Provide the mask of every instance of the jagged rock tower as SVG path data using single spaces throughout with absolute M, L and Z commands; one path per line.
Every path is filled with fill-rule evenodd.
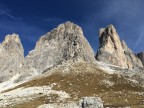
M 6 36 L 4 41 L 3 41 L 1 45 L 0 43 L 0 82 L 2 82 L 8 79 L 18 73 L 19 73 L 19 71 L 22 65 L 21 63 L 24 59 L 24 52 L 23 47 L 20 40 L 18 35 L 16 34 L 11 34 L 13 35 L 8 35 Z
M 61 64 L 66 61 L 73 61 L 71 62 L 79 61 L 94 62 L 95 60 L 93 51 L 91 47 L 85 37 L 84 37 L 82 29 L 78 26 L 70 22 L 65 22 L 67 23 L 61 24 L 50 32 L 41 37 L 37 43 L 35 49 L 29 53 L 29 54 L 26 58 L 26 60 L 27 64 L 31 67 L 33 67 L 40 73 L 47 69 L 55 66 Z
M 136 55 L 140 58 L 140 59 L 142 62 L 144 67 L 144 52 L 141 52 Z
M 116 30 L 113 25 L 110 25 L 106 28 L 101 28 L 99 32 L 99 47 L 98 51 L 96 55 L 96 59 L 99 61 L 100 61 L 111 64 L 122 67 L 123 68 L 127 68 L 131 69 L 135 67 L 143 67 L 143 66 L 140 60 L 135 55 L 130 48 L 128 48 L 125 42 L 120 40 L 119 36 Z

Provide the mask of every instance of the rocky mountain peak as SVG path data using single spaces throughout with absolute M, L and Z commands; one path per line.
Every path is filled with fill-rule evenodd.
M 108 36 L 115 34 L 117 34 L 115 27 L 111 24 L 109 25 L 105 28 L 101 28 L 99 31 L 100 34 L 99 35 L 100 37 L 104 35 L 110 35 Z
M 11 35 L 10 34 L 5 37 L 5 41 L 3 42 L 7 43 L 5 42 L 9 43 L 8 42 L 13 40 L 14 41 L 19 43 L 20 41 L 19 35 L 14 33 Z
M 77 25 L 74 24 L 70 22 L 65 22 L 67 23 L 61 24 L 56 28 L 51 31 L 40 38 L 36 45 L 35 49 L 29 53 L 29 54 L 26 58 L 27 63 L 34 67 L 40 72 L 44 71 L 44 69 L 52 67 L 67 61 L 69 60 L 76 61 L 82 61 L 91 62 L 95 61 L 94 54 L 92 49 L 85 37 L 84 37 L 82 29 Z
M 99 38 L 99 43 L 100 43 L 98 51 L 96 57 L 97 60 L 100 61 L 111 64 L 119 66 L 123 68 L 131 68 L 129 69 L 136 67 L 136 66 L 141 67 L 143 67 L 141 62 L 135 55 L 131 49 L 127 47 L 127 43 L 126 45 L 125 41 L 121 41 L 119 36 L 114 26 L 113 25 L 109 25 L 105 28 L 100 29 L 99 34 L 100 35 Z
M 82 36 L 83 38 L 83 32 L 81 28 L 81 27 L 78 26 L 78 25 L 71 23 L 73 22 L 68 21 L 65 23 L 61 24 L 56 28 L 55 28 L 51 31 L 46 34 L 40 38 L 41 39 L 37 42 L 38 46 L 37 44 L 36 47 L 41 45 L 46 44 L 44 43 L 53 39 L 65 39 L 68 37 L 73 40 L 73 41 L 77 39 L 77 37 L 81 37 Z M 62 40 L 58 40 L 60 41 Z
M 6 50 L 11 52 L 12 53 L 19 54 L 19 55 L 24 57 L 24 50 L 20 39 L 18 34 L 11 34 L 13 35 L 8 35 L 6 36 L 4 42 L 3 40 L 2 45 Z
M 100 48 L 101 46 L 107 49 L 108 46 L 112 51 L 113 47 L 115 50 L 120 50 L 123 48 L 120 46 L 121 42 L 120 39 L 116 30 L 114 26 L 113 25 L 109 25 L 105 28 L 101 28 L 99 31 L 99 38 Z
M 113 25 L 109 25 L 108 27 L 100 29 L 99 43 L 100 43 L 99 49 L 97 53 L 96 58 L 98 61 L 102 61 L 106 63 L 112 64 L 120 66 L 124 68 L 127 68 L 126 60 L 124 54 L 123 48 L 122 47 L 121 42 L 119 38 L 118 33 L 117 34 L 116 30 Z
M 136 55 L 139 57 L 143 64 L 144 66 L 144 52 L 141 52 Z
M 21 63 L 24 59 L 24 50 L 19 37 L 17 34 L 11 34 L 13 35 L 8 35 L 6 36 L 4 41 L 3 41 L 1 45 L 0 43 L 0 75 L 1 73 L 0 79 L 1 79 L 0 81 L 4 81 L 18 73 L 19 73 L 20 69 L 20 67 L 19 67 Z

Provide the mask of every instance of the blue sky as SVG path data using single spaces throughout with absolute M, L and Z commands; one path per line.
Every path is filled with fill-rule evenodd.
M 100 28 L 105 27 L 110 24 L 113 24 L 116 28 L 122 40 L 125 40 L 129 47 L 136 53 L 141 52 L 139 51 L 144 51 L 144 0 L 0 0 L 0 42 L 2 42 L 5 36 L 5 35 L 15 33 L 19 34 L 25 50 L 25 55 L 27 55 L 28 51 L 34 49 L 36 41 L 43 35 L 53 29 L 53 28 L 58 26 L 58 24 L 63 23 L 67 21 L 71 21 L 77 24 L 83 28 L 84 34 L 90 43 L 93 48 L 95 52 L 98 48 L 98 32 Z

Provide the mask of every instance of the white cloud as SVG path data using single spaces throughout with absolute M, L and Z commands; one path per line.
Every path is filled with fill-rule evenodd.
M 141 26 L 138 28 L 138 31 L 140 35 L 136 37 L 138 37 L 134 45 L 134 49 L 138 49 L 139 47 L 143 47 L 143 50 L 144 50 L 144 47 L 143 46 L 144 46 L 144 26 Z M 143 45 L 141 46 L 141 45 Z M 142 49 L 142 48 L 141 49 Z
M 11 11 L 12 10 L 10 10 L 6 8 L 0 8 L 0 16 L 5 16 L 13 20 L 22 20 L 22 18 L 14 16 Z

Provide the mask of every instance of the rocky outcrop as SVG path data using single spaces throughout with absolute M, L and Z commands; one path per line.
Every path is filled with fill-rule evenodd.
M 11 34 L 13 35 L 8 35 L 6 36 L 4 41 L 2 43 L 3 48 L 4 48 L 11 57 L 14 57 L 16 62 L 18 63 L 18 62 L 23 60 L 24 58 L 24 51 L 21 41 L 19 37 L 19 35 L 15 34 Z
M 100 97 L 84 97 L 80 100 L 79 104 L 79 108 L 104 108 L 103 105 L 103 103 Z
M 18 80 L 23 80 L 28 77 L 34 76 L 44 72 L 58 65 L 62 64 L 66 64 L 70 62 L 74 63 L 78 61 L 91 62 L 95 62 L 94 54 L 92 49 L 85 37 L 84 37 L 82 29 L 77 25 L 70 22 L 65 22 L 67 23 L 61 24 L 59 26 L 43 36 L 42 36 L 36 44 L 35 49 L 29 52 L 28 56 L 24 59 L 24 50 L 18 35 L 16 34 L 8 35 L 6 36 L 4 41 L 0 44 L 0 71 L 1 75 L 0 78 L 0 82 L 6 81 L 7 80 L 15 75 L 20 73 L 20 78 L 19 76 Z M 141 59 L 143 63 L 143 58 L 142 54 L 139 54 L 138 57 L 133 53 L 131 49 L 129 49 L 124 41 L 121 41 L 116 30 L 113 25 L 110 25 L 106 28 L 104 28 L 100 29 L 100 38 L 99 36 L 100 42 L 100 46 L 96 56 L 96 59 L 100 61 L 122 67 L 123 68 L 129 68 L 131 69 L 135 67 L 143 67 L 143 66 L 140 60 Z
M 61 24 L 50 32 L 41 37 L 37 43 L 35 49 L 29 53 L 29 54 L 26 58 L 27 65 L 28 63 L 30 67 L 34 67 L 39 73 L 42 73 L 45 69 L 53 67 L 69 60 L 70 60 L 73 62 L 78 61 L 82 61 L 91 62 L 95 61 L 94 54 L 92 49 L 85 37 L 84 37 L 82 29 L 78 26 L 70 22 L 65 22 L 67 23 Z
M 139 67 L 143 67 L 142 64 L 142 63 L 139 59 L 133 52 L 130 48 L 129 49 L 125 42 L 123 39 L 122 44 L 122 45 L 124 52 L 127 62 L 127 64 L 128 68 Z
M 137 54 L 138 58 L 142 61 L 144 67 L 144 52 L 141 52 Z
M 3 41 L 1 45 L 0 43 L 0 75 L 1 73 L 0 78 L 1 82 L 4 81 L 18 73 L 19 73 L 19 71 L 22 65 L 21 63 L 24 59 L 24 52 L 23 47 L 20 40 L 18 35 L 16 34 L 11 34 L 13 35 L 8 35 L 6 36 L 4 41 Z
M 100 29 L 99 34 L 99 43 L 100 43 L 98 51 L 96 55 L 96 59 L 99 61 L 100 61 L 111 64 L 122 67 L 123 68 L 127 68 L 131 69 L 135 67 L 143 67 L 142 63 L 141 62 L 135 55 L 130 48 L 128 48 L 125 42 L 120 40 L 120 38 L 116 30 L 113 25 L 110 25 L 106 28 L 104 28 Z
M 57 103 L 47 104 L 41 105 L 37 108 L 104 108 L 103 103 L 100 97 L 83 97 L 79 102 L 79 104 L 76 102 L 61 103 Z

